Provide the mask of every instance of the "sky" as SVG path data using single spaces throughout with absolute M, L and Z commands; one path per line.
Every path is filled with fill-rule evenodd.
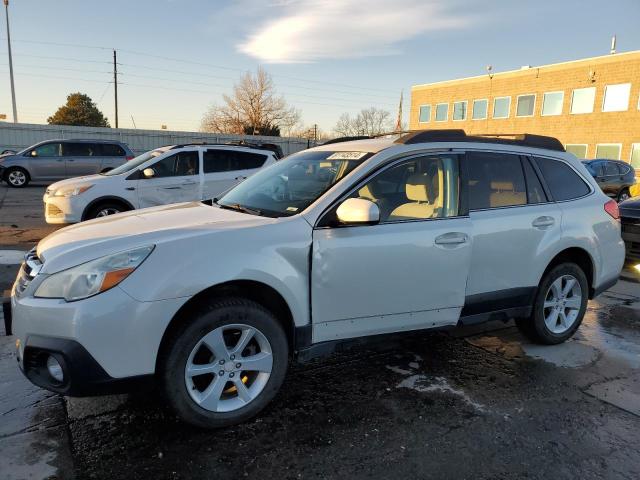
M 330 131 L 342 113 L 356 114 L 359 110 L 373 106 L 390 111 L 395 119 L 401 91 L 404 91 L 404 119 L 406 123 L 412 85 L 483 74 L 489 64 L 495 72 L 608 54 L 611 36 L 617 34 L 619 51 L 640 50 L 640 0 L 263 0 L 10 0 L 9 11 L 19 121 L 44 124 L 72 91 L 89 94 L 114 127 L 113 48 L 118 52 L 119 127 L 143 128 L 197 131 L 206 108 L 220 102 L 242 73 L 263 66 L 273 77 L 278 93 L 301 112 L 304 125 L 318 124 L 322 130 Z M 5 18 L 3 11 L 0 32 L 0 112 L 12 121 Z

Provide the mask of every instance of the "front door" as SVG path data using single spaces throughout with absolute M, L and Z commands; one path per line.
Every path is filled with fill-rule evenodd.
M 201 182 L 198 151 L 183 151 L 164 158 L 148 167 L 154 170 L 154 176 L 150 178 L 142 178 L 138 184 L 138 195 L 140 208 L 197 200 L 201 199 Z
M 378 173 L 349 196 L 369 199 L 378 205 L 381 215 L 379 224 L 366 226 L 322 226 L 313 230 L 312 289 L 313 342 L 456 324 L 463 305 L 471 251 L 471 226 L 459 203 L 459 164 L 457 155 L 441 154 L 415 157 L 402 161 Z
M 33 180 L 46 180 L 63 179 L 66 175 L 65 163 L 61 153 L 61 144 L 58 142 L 51 142 L 36 147 L 25 155 L 30 157 L 29 164 L 29 170 Z

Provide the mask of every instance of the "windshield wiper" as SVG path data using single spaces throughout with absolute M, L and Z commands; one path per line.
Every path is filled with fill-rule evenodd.
M 220 208 L 234 210 L 249 214 L 260 216 L 263 215 L 261 210 L 243 206 L 237 203 L 231 204 L 220 204 L 214 198 L 214 203 L 220 207 Z

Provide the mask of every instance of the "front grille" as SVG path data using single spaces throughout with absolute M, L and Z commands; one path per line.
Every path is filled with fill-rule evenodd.
M 42 267 L 42 263 L 37 255 L 35 247 L 27 253 L 19 271 L 16 288 L 16 292 L 18 295 L 22 294 L 39 272 Z
M 60 208 L 53 204 L 48 203 L 47 206 L 47 215 L 50 216 L 62 216 L 63 212 Z

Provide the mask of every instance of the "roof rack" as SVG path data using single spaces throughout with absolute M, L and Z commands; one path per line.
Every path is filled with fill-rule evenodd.
M 357 136 L 347 136 L 331 139 L 323 143 L 322 145 L 326 145 L 345 142 L 358 140 L 362 140 L 374 138 L 374 137 L 366 135 L 361 135 Z
M 433 142 L 466 142 L 489 143 L 524 146 L 565 152 L 565 148 L 559 140 L 554 137 L 530 134 L 481 134 L 467 135 L 465 131 L 461 129 L 443 129 L 439 130 L 426 130 L 414 131 L 398 138 L 394 143 L 403 144 L 409 144 Z

